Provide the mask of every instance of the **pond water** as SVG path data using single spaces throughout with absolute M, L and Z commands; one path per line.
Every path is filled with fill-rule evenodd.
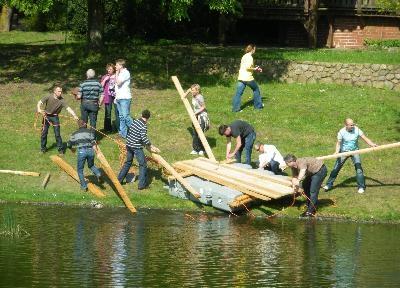
M 0 215 L 12 214 L 16 222 L 31 235 L 15 238 L 0 235 L 0 287 L 202 287 L 400 287 L 400 230 L 398 225 L 349 223 L 325 221 L 276 219 L 270 220 L 245 217 L 229 217 L 225 214 L 209 215 L 157 210 L 140 210 L 135 216 L 122 209 L 101 209 L 33 206 L 27 205 L 4 205 L 0 206 Z

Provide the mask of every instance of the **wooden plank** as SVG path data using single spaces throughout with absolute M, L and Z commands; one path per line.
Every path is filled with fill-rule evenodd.
M 50 155 L 51 160 L 70 176 L 79 183 L 80 183 L 80 181 L 77 173 L 74 168 L 65 161 L 60 157 L 56 155 L 52 155 L 51 157 Z M 89 182 L 88 185 L 88 190 L 93 194 L 98 197 L 105 197 L 105 194 L 97 187 L 93 184 Z
M 97 157 L 100 161 L 102 164 L 104 170 L 107 175 L 114 185 L 116 189 L 118 194 L 121 198 L 125 205 L 132 213 L 136 213 L 137 212 L 135 208 L 131 202 L 124 189 L 118 180 L 111 167 L 105 157 L 101 151 L 99 146 L 98 145 L 94 147 L 96 152 Z
M 362 154 L 374 152 L 386 149 L 395 148 L 400 147 L 400 142 L 395 142 L 397 143 L 386 144 L 375 147 L 372 147 L 358 150 L 346 152 L 317 157 L 315 158 L 322 160 L 335 159 L 341 157 L 345 157 L 354 155 L 358 154 Z
M 172 76 L 171 78 L 177 90 L 180 95 L 181 100 L 182 100 L 187 111 L 193 124 L 198 135 L 206 151 L 207 155 L 212 161 L 217 162 L 217 161 L 205 136 L 203 131 L 202 130 L 193 110 L 188 100 L 185 96 L 185 92 L 184 92 L 180 83 L 177 77 L 178 76 Z
M 182 185 L 184 187 L 195 197 L 198 198 L 202 197 L 201 196 L 189 183 L 188 181 L 187 181 L 177 172 L 175 170 L 169 163 L 165 161 L 162 156 L 155 153 L 152 153 L 152 157 L 173 175 Z
M 189 160 L 183 162 L 201 169 L 204 169 L 221 176 L 233 178 L 237 181 L 255 188 L 251 190 L 257 191 L 257 192 L 274 199 L 279 198 L 283 196 L 292 194 L 293 192 L 292 188 L 282 185 L 254 177 L 253 175 L 249 175 L 221 166 L 211 164 L 203 161 Z
M 238 208 L 244 205 L 247 205 L 257 200 L 248 195 L 243 195 L 236 198 L 236 199 L 229 203 L 227 204 L 233 209 Z
M 193 172 L 189 171 L 185 171 L 183 172 L 177 172 L 181 177 L 185 178 L 193 175 Z M 168 176 L 168 181 L 176 180 L 176 178 L 175 177 L 171 175 L 172 176 Z
M 39 177 L 40 175 L 40 173 L 36 172 L 21 171 L 7 170 L 0 170 L 0 173 L 9 174 L 19 175 L 24 176 L 30 176 Z
M 262 173 L 256 169 L 247 169 L 233 165 L 229 164 L 221 164 L 219 165 L 233 170 L 234 170 L 242 172 L 248 175 L 249 175 L 263 179 L 277 183 L 283 185 L 290 187 L 292 186 L 291 182 L 289 177 L 286 177 L 287 179 L 279 177 L 276 177 Z M 194 159 L 195 160 L 205 161 L 210 162 L 207 158 L 201 157 Z
M 48 182 L 50 178 L 50 173 L 47 173 L 43 181 L 41 186 L 42 186 L 43 189 L 45 189 Z
M 266 196 L 258 191 L 253 191 L 254 187 L 250 187 L 232 178 L 223 176 L 217 175 L 215 173 L 198 168 L 189 165 L 182 162 L 177 162 L 173 165 L 183 170 L 191 171 L 196 175 L 211 181 L 239 191 L 243 193 L 254 197 L 260 199 L 267 201 L 271 200 L 271 198 Z

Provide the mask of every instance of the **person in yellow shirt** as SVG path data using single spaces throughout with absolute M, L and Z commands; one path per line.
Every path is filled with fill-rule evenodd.
M 249 86 L 253 91 L 253 103 L 255 109 L 261 109 L 265 106 L 263 105 L 259 88 L 253 77 L 253 72 L 262 72 L 262 68 L 258 66 L 254 66 L 254 63 L 252 55 L 256 52 L 256 46 L 253 44 L 249 44 L 245 49 L 245 55 L 242 57 L 240 67 L 237 86 L 236 93 L 233 98 L 232 105 L 233 105 L 232 110 L 234 112 L 239 112 L 241 103 L 241 97 L 246 87 Z

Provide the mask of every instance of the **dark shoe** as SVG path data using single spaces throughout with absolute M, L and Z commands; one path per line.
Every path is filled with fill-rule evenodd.
M 80 188 L 82 192 L 87 192 L 88 190 L 87 186 L 86 188 L 81 188 L 83 187 Z
M 42 150 L 38 153 L 43 154 L 47 153 L 46 152 L 46 150 Z
M 97 177 L 97 181 L 99 184 L 103 184 L 104 183 L 104 179 L 103 179 L 102 175 L 98 176 L 95 177 Z
M 308 218 L 315 217 L 315 214 L 312 213 L 308 211 L 303 212 L 300 216 L 302 218 Z
M 143 186 L 145 187 L 138 187 L 138 190 L 143 190 L 148 189 L 148 186 Z
M 59 152 L 58 156 L 60 157 L 64 157 L 65 153 L 63 152 Z

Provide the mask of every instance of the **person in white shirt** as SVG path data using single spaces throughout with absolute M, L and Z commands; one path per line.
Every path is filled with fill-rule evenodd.
M 281 167 L 285 166 L 285 162 L 281 154 L 274 145 L 270 145 L 258 143 L 254 146 L 254 149 L 260 153 L 259 158 L 259 169 L 266 169 L 274 173 L 275 174 L 280 174 L 283 172 L 282 171 Z
M 132 119 L 130 115 L 130 107 L 132 98 L 130 88 L 130 83 L 131 77 L 129 71 L 125 67 L 125 60 L 121 59 L 117 59 L 115 64 L 116 72 L 115 90 L 116 94 L 115 100 L 114 100 L 117 106 L 119 117 L 120 122 L 119 133 L 121 137 L 126 138 L 128 128 L 132 123 Z

